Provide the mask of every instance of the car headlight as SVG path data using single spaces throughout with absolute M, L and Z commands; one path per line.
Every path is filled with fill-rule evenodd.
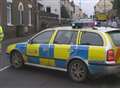
M 75 26 L 74 22 L 72 25 L 73 26 Z

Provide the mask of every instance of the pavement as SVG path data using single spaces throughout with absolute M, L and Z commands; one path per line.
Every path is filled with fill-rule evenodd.
M 10 66 L 9 60 L 6 56 L 5 54 L 5 50 L 8 45 L 12 43 L 24 41 L 26 41 L 30 36 L 29 37 L 19 38 L 5 40 L 3 43 L 3 54 L 1 59 L 0 57 L 0 88 L 120 88 L 120 77 L 114 75 L 106 76 L 95 78 L 90 79 L 83 83 L 76 83 L 69 79 L 68 74 L 64 72 L 53 70 L 40 68 L 29 66 L 24 66 L 23 68 L 19 69 L 15 69 L 11 67 Z

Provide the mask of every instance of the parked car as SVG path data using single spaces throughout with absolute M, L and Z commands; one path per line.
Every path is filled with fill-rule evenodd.
M 81 20 L 76 20 L 72 22 L 72 26 L 73 28 L 77 28 L 90 27 L 94 27 L 96 25 L 96 21 L 95 21 L 92 19 L 79 19 Z
M 119 72 L 120 70 L 120 31 L 119 29 L 111 28 L 103 27 L 105 28 L 81 28 L 80 30 L 76 29 L 74 29 L 71 27 L 58 27 L 56 28 L 50 28 L 43 31 L 37 34 L 31 38 L 27 41 L 26 42 L 13 44 L 8 46 L 7 51 L 7 53 L 10 59 L 11 65 L 15 68 L 19 68 L 24 65 L 29 65 L 46 68 L 59 70 L 62 71 L 68 72 L 70 78 L 77 82 L 81 82 L 85 81 L 90 74 L 94 75 L 101 74 L 99 75 L 106 74 L 115 74 Z

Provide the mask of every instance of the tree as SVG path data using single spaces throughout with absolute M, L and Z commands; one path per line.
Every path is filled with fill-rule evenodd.
M 120 16 L 120 0 L 114 0 L 113 3 L 113 9 L 116 10 L 116 14 L 119 18 Z

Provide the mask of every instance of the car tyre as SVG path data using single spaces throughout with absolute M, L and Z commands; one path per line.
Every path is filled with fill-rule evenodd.
M 20 68 L 24 65 L 23 58 L 22 54 L 16 51 L 15 51 L 11 53 L 11 63 L 12 67 L 16 68 Z
M 84 65 L 86 64 L 79 60 L 74 60 L 72 61 L 71 61 L 68 67 L 68 73 L 71 79 L 76 82 L 84 82 L 88 77 L 88 70 L 86 65 Z

